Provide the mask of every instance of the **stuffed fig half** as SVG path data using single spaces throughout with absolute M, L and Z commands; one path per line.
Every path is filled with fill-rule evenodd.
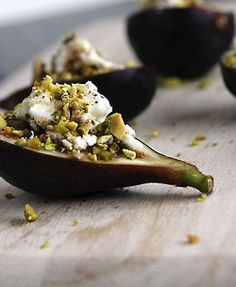
M 54 84 L 48 75 L 40 82 L 35 82 L 30 95 L 26 98 L 11 111 L 4 113 L 0 116 L 0 176 L 13 185 L 28 191 L 42 195 L 59 196 L 69 196 L 111 188 L 136 185 L 141 183 L 154 182 L 169 184 L 183 187 L 191 186 L 206 194 L 210 193 L 213 189 L 213 177 L 204 175 L 193 165 L 163 155 L 155 151 L 140 141 L 135 136 L 135 132 L 130 126 L 125 124 L 121 114 L 117 113 L 111 114 L 112 108 L 107 98 L 98 92 L 97 88 L 91 81 L 84 84 Z

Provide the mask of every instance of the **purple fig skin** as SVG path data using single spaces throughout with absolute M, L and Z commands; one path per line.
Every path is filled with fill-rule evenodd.
M 128 20 L 127 27 L 128 37 L 132 46 L 140 60 L 146 65 L 155 68 L 156 72 L 165 76 L 176 76 L 183 79 L 193 79 L 201 77 L 205 74 L 217 63 L 221 56 L 229 47 L 232 42 L 234 34 L 234 17 L 232 13 L 225 13 L 211 9 L 202 7 L 192 7 L 190 8 L 154 8 L 134 14 Z
M 150 182 L 154 182 L 174 185 L 182 187 L 191 186 L 206 194 L 212 193 L 214 182 L 212 177 L 204 175 L 194 166 L 189 164 L 160 154 L 145 145 L 148 157 L 137 161 L 132 161 L 124 158 L 122 161 L 114 162 L 95 162 L 83 161 L 65 154 L 57 153 L 42 152 L 23 148 L 16 146 L 13 142 L 1 137 L 0 142 L 0 176 L 11 184 L 26 191 L 43 196 L 57 197 L 62 196 L 77 196 L 81 194 L 98 191 L 111 188 L 116 188 L 141 184 Z
M 227 67 L 221 60 L 220 67 L 221 65 L 221 70 L 224 82 L 229 91 L 235 96 L 236 96 L 236 68 L 232 67 Z
M 155 75 L 152 70 L 144 67 L 137 68 L 129 68 L 118 70 L 112 72 L 79 79 L 60 81 L 60 83 L 84 83 L 88 81 L 92 81 L 97 86 L 100 93 L 107 97 L 113 107 L 113 111 L 121 113 L 125 121 L 131 120 L 132 119 L 148 107 L 154 97 L 157 86 L 157 80 Z M 24 98 L 28 97 L 32 89 L 31 87 L 26 87 L 14 93 L 1 102 L 0 100 L 0 108 L 7 110 L 13 109 L 18 103 L 22 102 Z

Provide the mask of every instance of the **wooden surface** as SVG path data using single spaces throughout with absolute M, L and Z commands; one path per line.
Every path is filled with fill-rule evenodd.
M 197 81 L 175 90 L 159 89 L 150 108 L 137 118 L 137 133 L 140 138 L 150 135 L 152 127 L 158 129 L 161 134 L 160 138 L 150 139 L 149 144 L 163 153 L 174 156 L 181 151 L 181 159 L 190 161 L 198 166 L 202 171 L 215 177 L 215 191 L 205 202 L 199 203 L 195 201 L 199 194 L 191 188 L 184 189 L 155 184 L 148 184 L 120 190 L 111 190 L 78 198 L 58 200 L 38 197 L 24 192 L 0 180 L 0 286 L 12 287 L 67 286 L 115 287 L 122 286 L 197 286 L 236 286 L 236 233 L 235 229 L 236 217 L 236 140 L 235 136 L 236 126 L 236 101 L 224 87 L 218 68 L 209 76 L 210 86 L 204 90 L 199 90 Z M 112 19 L 108 18 L 100 22 L 78 30 L 81 34 L 86 36 L 115 59 L 122 62 L 133 57 L 125 38 L 121 16 Z M 3 83 L 0 89 L 2 96 L 26 83 L 30 76 L 30 64 Z M 23 205 L 28 202 L 41 214 L 39 220 L 34 223 L 26 223 L 23 216 Z M 190 245 L 185 242 L 188 234 L 198 235 L 201 239 L 200 244 Z M 191 141 L 199 134 L 205 134 L 207 138 L 196 147 L 190 147 Z M 50 248 L 41 250 L 40 246 L 48 239 Z M 11 193 L 16 197 L 8 201 L 3 194 Z M 73 219 L 78 220 L 79 224 L 73 227 Z M 45 57 L 49 55 L 51 51 L 46 51 Z

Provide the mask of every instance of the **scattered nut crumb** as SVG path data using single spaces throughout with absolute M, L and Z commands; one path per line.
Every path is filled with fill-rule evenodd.
M 218 145 L 217 141 L 216 143 L 213 143 L 212 146 L 213 147 L 219 146 Z
M 196 136 L 195 140 L 198 141 L 202 141 L 206 140 L 206 136 L 203 134 L 198 134 L 200 135 Z
M 72 225 L 73 226 L 77 226 L 79 224 L 78 220 L 74 219 Z
M 234 140 L 233 139 L 228 142 L 230 144 L 234 143 Z
M 193 147 L 194 147 L 199 145 L 199 142 L 195 140 L 193 140 L 190 146 Z
M 5 194 L 4 195 L 7 200 L 15 199 L 14 198 L 16 197 L 11 193 L 7 193 Z
M 46 240 L 40 247 L 40 249 L 46 249 L 50 247 L 49 240 Z
M 182 153 L 178 152 L 176 155 L 176 157 L 181 157 L 182 155 Z
M 208 88 L 210 84 L 210 80 L 208 79 L 203 79 L 199 81 L 198 86 L 199 89 L 203 90 Z
M 188 236 L 187 234 L 187 243 L 190 244 L 196 244 L 200 243 L 201 239 L 196 235 L 189 234 Z
M 25 204 L 24 209 L 24 213 L 25 219 L 29 222 L 33 222 L 37 220 L 38 219 L 38 215 L 34 208 L 29 204 Z
M 157 129 L 153 128 L 152 131 L 152 136 L 158 138 L 160 137 L 160 133 Z
M 179 88 L 183 83 L 183 82 L 180 78 L 174 77 L 168 77 L 170 78 L 166 77 L 168 78 L 163 78 L 161 82 L 162 86 L 166 87 L 167 88 Z
M 201 194 L 201 196 L 199 196 L 196 200 L 196 202 L 204 202 L 207 198 L 208 197 L 207 194 Z
M 114 209 L 116 209 L 120 208 L 120 205 L 117 205 L 113 206 Z

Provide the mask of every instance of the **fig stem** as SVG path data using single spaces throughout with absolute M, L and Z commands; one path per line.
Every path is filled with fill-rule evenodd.
M 205 194 L 209 194 L 213 191 L 214 181 L 213 177 L 212 177 L 208 175 L 204 175 L 200 172 L 197 172 L 185 171 L 182 173 L 182 177 L 183 185 L 185 186 L 189 186 L 193 187 L 197 189 L 202 193 Z

